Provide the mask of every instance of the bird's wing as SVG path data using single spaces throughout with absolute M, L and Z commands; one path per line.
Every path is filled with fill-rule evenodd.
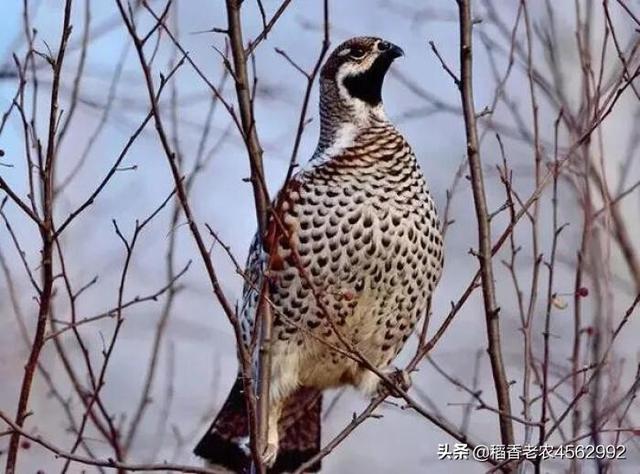
M 265 282 L 265 276 L 270 269 L 278 269 L 282 267 L 283 261 L 277 250 L 283 239 L 290 240 L 289 230 L 285 230 L 283 210 L 294 206 L 290 199 L 290 193 L 298 191 L 302 182 L 306 179 L 305 172 L 301 171 L 289 179 L 279 192 L 271 207 L 272 211 L 269 216 L 264 244 L 257 231 L 251 244 L 245 267 L 245 281 L 240 309 L 240 317 L 244 342 L 253 349 L 256 335 L 254 331 L 260 293 Z
M 268 255 L 263 246 L 258 232 L 256 232 L 252 241 L 247 258 L 245 269 L 245 280 L 240 308 L 240 320 L 242 331 L 243 341 L 248 346 L 252 346 L 252 340 L 254 333 L 254 329 L 260 292 L 264 281 L 264 277 L 268 264 Z

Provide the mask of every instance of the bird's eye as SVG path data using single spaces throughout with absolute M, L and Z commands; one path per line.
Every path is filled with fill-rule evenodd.
M 391 45 L 389 42 L 385 41 L 380 41 L 377 45 L 377 49 L 382 52 L 390 49 Z
M 351 48 L 350 53 L 350 57 L 354 59 L 359 59 L 363 57 L 364 57 L 365 53 L 364 49 L 357 47 L 353 48 Z

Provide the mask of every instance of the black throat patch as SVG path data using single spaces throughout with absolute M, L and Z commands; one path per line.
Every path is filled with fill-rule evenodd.
M 381 94 L 384 78 L 394 58 L 386 54 L 381 54 L 376 59 L 368 70 L 360 74 L 348 76 L 343 79 L 343 83 L 347 90 L 351 96 L 362 100 L 372 106 L 376 106 L 381 103 L 382 99 Z

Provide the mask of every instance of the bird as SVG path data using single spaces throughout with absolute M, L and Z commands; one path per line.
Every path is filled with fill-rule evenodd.
M 256 234 L 250 247 L 239 314 L 243 345 L 255 344 L 256 317 L 262 285 L 266 283 L 273 312 L 267 446 L 262 456 L 270 474 L 293 472 L 304 464 L 311 464 L 304 472 L 318 472 L 322 467 L 315 457 L 320 451 L 322 390 L 350 385 L 372 397 L 384 387 L 372 367 L 384 373 L 398 373 L 391 365 L 425 312 L 443 270 L 443 237 L 436 207 L 416 157 L 407 141 L 386 116 L 382 99 L 382 84 L 393 62 L 405 54 L 399 46 L 377 37 L 364 36 L 348 39 L 333 50 L 320 70 L 320 135 L 311 159 L 297 170 L 276 195 L 265 236 Z M 249 432 L 243 380 L 239 374 L 223 407 L 193 451 L 210 465 L 238 473 L 250 472 L 251 458 L 248 442 Z

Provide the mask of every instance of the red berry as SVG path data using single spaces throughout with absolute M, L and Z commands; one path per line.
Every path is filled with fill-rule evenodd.
M 588 288 L 584 287 L 580 287 L 576 292 L 577 296 L 582 297 L 587 297 L 589 293 L 589 292 Z

